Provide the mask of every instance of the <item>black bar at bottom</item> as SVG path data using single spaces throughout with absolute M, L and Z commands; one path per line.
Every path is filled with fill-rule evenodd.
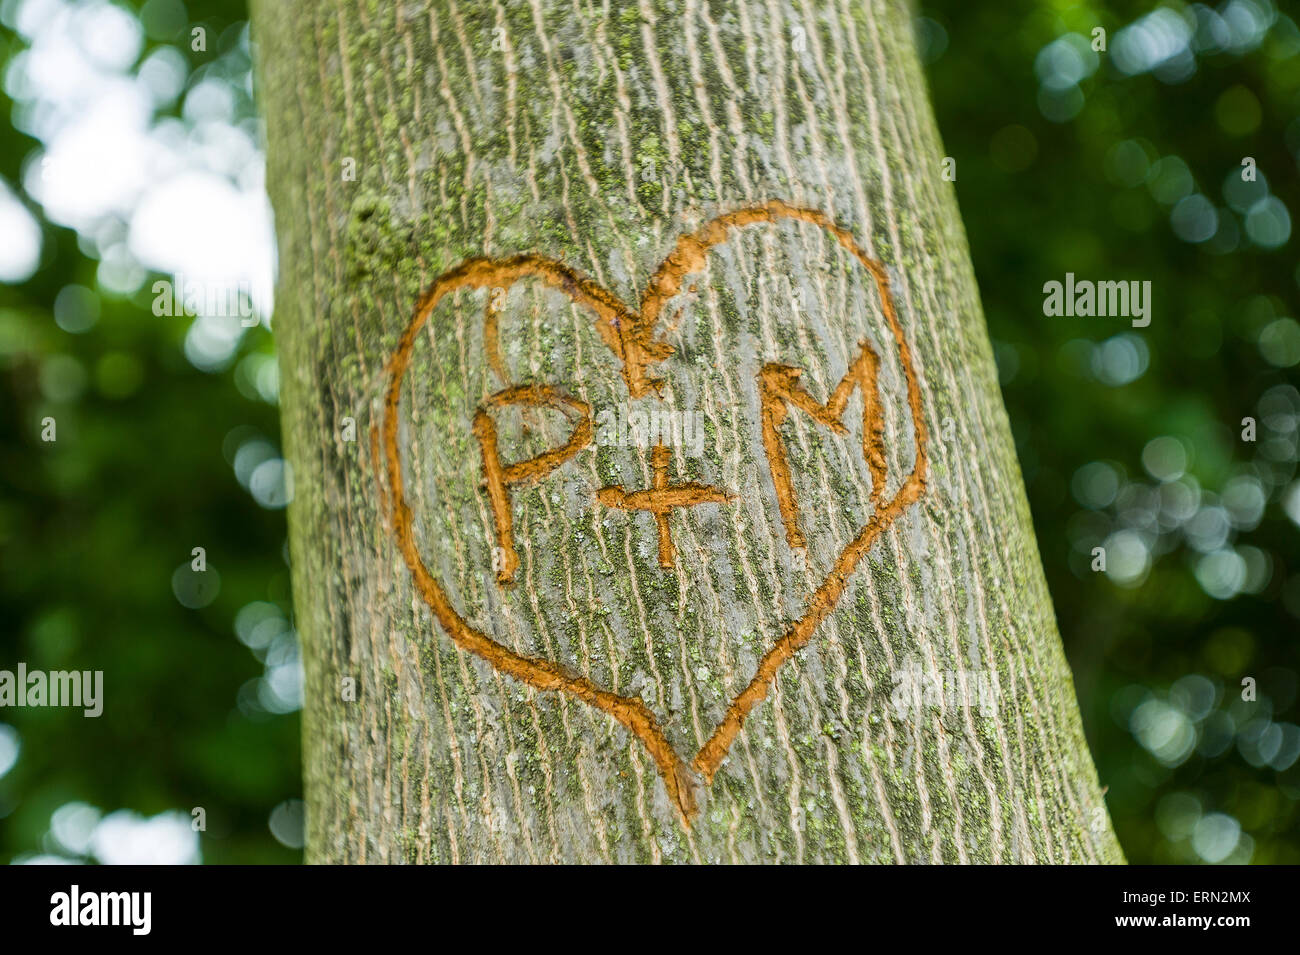
M 160 942 L 303 943 L 318 939 L 337 944 L 423 936 L 431 947 L 464 946 L 466 933 L 479 942 L 522 946 L 563 936 L 596 947 L 625 944 L 639 935 L 650 941 L 665 931 L 708 944 L 751 945 L 770 929 L 802 935 L 805 944 L 872 945 L 897 933 L 931 942 L 957 941 L 1066 943 L 1101 938 L 1184 944 L 1194 936 L 1219 943 L 1295 937 L 1295 868 L 1110 867 L 1106 868 L 1007 867 L 862 869 L 807 872 L 652 873 L 537 872 L 521 869 L 426 871 L 414 868 L 272 867 L 143 867 L 15 866 L 0 870 L 0 911 L 6 940 L 36 935 L 141 944 Z

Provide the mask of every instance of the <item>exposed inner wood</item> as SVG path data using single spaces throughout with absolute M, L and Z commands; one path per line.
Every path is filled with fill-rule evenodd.
M 654 514 L 658 533 L 660 566 L 667 570 L 673 568 L 674 554 L 669 516 L 674 509 L 694 506 L 706 503 L 725 503 L 735 496 L 723 490 L 695 482 L 670 484 L 669 470 L 672 454 L 671 449 L 657 444 L 652 450 L 653 488 L 644 490 L 628 491 L 619 485 L 598 489 L 597 498 L 604 506 L 631 511 L 643 510 Z
M 623 360 L 630 394 L 645 394 L 655 383 L 643 377 L 647 356 L 669 357 L 671 347 L 649 343 L 663 306 L 679 292 L 684 277 L 703 268 L 706 251 L 726 241 L 731 230 L 787 218 L 817 225 L 832 234 L 872 275 L 906 376 L 916 451 L 915 463 L 896 494 L 872 516 L 837 559 L 829 576 L 811 595 L 806 611 L 763 657 L 752 680 L 727 708 L 725 717 L 690 763 L 709 784 L 751 711 L 767 697 L 778 670 L 807 643 L 843 593 L 846 580 L 882 531 L 925 491 L 926 431 L 911 354 L 891 301 L 886 270 L 857 246 L 849 232 L 833 224 L 824 214 L 774 200 L 717 217 L 678 242 L 643 295 L 639 324 L 618 320 L 631 314 L 611 293 L 563 264 L 535 255 L 470 260 L 440 276 L 427 291 L 389 362 L 384 425 L 388 481 L 394 499 L 394 528 L 403 555 L 422 595 L 451 639 L 505 673 L 539 690 L 559 690 L 609 713 L 638 736 L 655 761 L 685 824 L 697 808 L 688 771 L 643 701 L 598 689 L 584 677 L 566 674 L 552 661 L 513 652 L 466 622 L 422 560 L 412 528 L 412 515 L 404 496 L 399 433 L 401 389 L 416 337 L 443 296 L 459 288 L 507 287 L 522 278 L 538 278 L 594 310 L 604 342 Z M 493 395 L 475 415 L 473 429 L 482 449 L 484 472 L 503 557 L 497 576 L 500 583 L 512 583 L 519 564 L 514 547 L 509 486 L 543 478 L 591 442 L 590 408 L 548 386 L 515 386 Z M 798 370 L 764 368 L 764 381 L 778 403 L 776 391 L 823 422 L 837 425 L 853 388 L 864 388 L 864 454 L 873 476 L 872 502 L 878 505 L 886 474 L 879 446 L 879 401 L 874 382 L 878 358 L 864 343 L 863 352 L 823 407 L 793 385 Z M 514 404 L 566 408 L 582 415 L 567 444 L 520 462 L 502 464 L 497 453 L 497 431 L 487 408 Z M 671 451 L 660 445 L 653 450 L 654 488 L 629 492 L 618 486 L 601 489 L 597 498 L 608 507 L 652 511 L 658 521 L 660 565 L 670 569 L 674 557 L 667 517 L 674 508 L 729 501 L 727 492 L 695 483 L 669 487 L 667 472 Z M 775 432 L 779 424 L 769 403 L 764 412 L 764 442 L 788 526 L 797 529 L 788 467 Z

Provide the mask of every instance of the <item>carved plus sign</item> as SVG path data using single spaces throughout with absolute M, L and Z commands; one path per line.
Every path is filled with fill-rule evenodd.
M 652 512 L 658 529 L 659 549 L 659 564 L 668 570 L 673 567 L 674 548 L 669 523 L 669 515 L 673 509 L 693 506 L 704 503 L 726 503 L 735 496 L 714 487 L 693 482 L 669 484 L 669 467 L 672 455 L 670 449 L 662 445 L 657 445 L 652 449 L 651 460 L 653 475 L 651 488 L 629 492 L 620 486 L 602 487 L 597 493 L 597 500 L 605 506 L 629 511 L 642 510 Z

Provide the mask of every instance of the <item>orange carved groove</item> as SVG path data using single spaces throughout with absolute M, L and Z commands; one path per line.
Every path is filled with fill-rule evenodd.
M 765 365 L 760 374 L 759 386 L 763 443 L 790 548 L 805 548 L 805 540 L 797 521 L 798 508 L 793 481 L 778 431 L 787 414 L 787 404 L 794 405 L 841 436 L 847 433 L 842 421 L 847 402 L 853 391 L 860 387 L 863 392 L 863 414 L 862 418 L 863 454 L 872 478 L 871 503 L 876 506 L 883 491 L 887 471 L 883 441 L 883 413 L 877 380 L 879 357 L 867 342 L 863 340 L 859 356 L 825 403 L 819 405 L 798 382 L 802 369 L 772 363 Z
M 849 232 L 818 211 L 774 201 L 724 214 L 683 236 L 654 273 L 635 313 L 600 285 L 558 261 L 529 253 L 504 259 L 474 258 L 442 274 L 425 292 L 386 367 L 389 378 L 384 404 L 383 439 L 394 533 L 416 587 L 453 643 L 535 690 L 563 692 L 609 714 L 644 744 L 686 826 L 696 811 L 695 773 L 710 783 L 751 711 L 766 698 L 781 666 L 808 643 L 843 594 L 849 578 L 880 534 L 925 492 L 927 435 L 912 356 L 893 305 L 885 268 L 857 245 Z M 751 682 L 731 701 L 721 722 L 688 767 L 668 741 L 652 712 L 641 699 L 611 693 L 547 660 L 516 653 L 470 625 L 453 607 L 443 587 L 427 568 L 415 543 L 412 514 L 405 498 L 398 434 L 401 389 L 417 336 L 438 303 L 451 291 L 503 287 L 531 278 L 560 290 L 595 313 L 598 334 L 619 360 L 632 398 L 656 392 L 661 382 L 647 376 L 647 367 L 672 355 L 672 345 L 653 339 L 664 305 L 682 290 L 683 278 L 704 268 L 708 251 L 727 240 L 734 229 L 785 220 L 803 221 L 827 231 L 872 275 L 905 374 L 916 448 L 914 465 L 895 494 L 882 505 L 886 477 L 876 354 L 866 345 L 825 404 L 818 404 L 798 383 L 798 369 L 768 364 L 760 375 L 764 442 L 789 543 L 803 540 L 797 525 L 797 505 L 778 431 L 789 403 L 841 434 L 842 418 L 851 391 L 861 386 L 864 397 L 863 452 L 872 477 L 873 515 L 836 559 L 830 573 L 810 597 L 806 611 L 764 655 Z M 502 513 L 509 527 L 509 484 L 542 478 L 591 440 L 588 406 L 546 386 L 508 388 L 486 400 L 474 417 L 491 498 L 494 474 L 498 493 L 492 501 L 499 541 L 510 538 L 502 532 Z M 584 416 L 565 446 L 516 464 L 489 463 L 488 447 L 496 451 L 495 429 L 486 409 L 514 402 L 578 411 Z M 660 563 L 671 566 L 672 547 L 666 524 L 670 508 L 727 499 L 726 493 L 700 485 L 667 486 L 668 450 L 654 449 L 655 487 L 646 491 L 600 490 L 609 506 L 650 510 L 660 522 Z M 496 333 L 497 306 L 490 302 L 484 323 L 490 362 L 503 378 Z
M 531 385 L 508 388 L 487 398 L 474 415 L 472 429 L 480 444 L 485 480 L 496 527 L 498 547 L 501 553 L 498 570 L 498 583 L 511 584 L 518 567 L 518 557 L 514 547 L 511 500 L 509 488 L 513 485 L 540 481 L 592 441 L 592 426 L 589 406 L 584 402 L 566 395 L 549 386 Z M 496 427 L 488 409 L 513 404 L 575 411 L 582 417 L 564 447 L 549 450 L 525 461 L 503 465 L 500 460 Z
M 629 492 L 620 486 L 603 487 L 597 491 L 597 501 L 608 507 L 632 511 L 641 509 L 654 514 L 658 532 L 660 567 L 667 569 L 673 568 L 674 550 L 668 518 L 673 509 L 712 502 L 724 504 L 735 497 L 716 488 L 694 482 L 670 485 L 668 471 L 671 460 L 671 449 L 657 444 L 652 450 L 652 489 Z

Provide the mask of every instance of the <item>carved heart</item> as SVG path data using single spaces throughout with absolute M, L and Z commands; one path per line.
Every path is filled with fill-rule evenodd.
M 382 435 L 394 530 L 401 552 L 420 593 L 451 640 L 504 673 L 536 689 L 566 693 L 612 716 L 644 743 L 686 825 L 696 810 L 694 790 L 696 772 L 709 785 L 750 712 L 766 698 L 780 668 L 808 643 L 840 599 L 853 572 L 879 535 L 924 493 L 927 437 L 910 351 L 897 318 L 885 269 L 861 250 L 850 234 L 822 213 L 775 200 L 720 216 L 681 238 L 647 283 L 637 312 L 594 281 L 559 262 L 531 253 L 503 259 L 472 258 L 442 274 L 420 298 L 413 318 L 387 364 L 388 382 Z M 466 622 L 420 556 L 405 495 L 398 441 L 400 393 L 417 335 L 440 300 L 454 290 L 505 287 L 528 278 L 560 291 L 595 314 L 598 333 L 620 362 L 628 391 L 635 399 L 658 389 L 662 382 L 647 376 L 647 366 L 669 357 L 674 347 L 653 337 L 664 305 L 680 292 L 685 277 L 702 269 L 709 250 L 727 240 L 731 231 L 753 224 L 798 220 L 824 229 L 872 275 L 905 377 L 916 446 L 914 466 L 894 495 L 883 501 L 885 470 L 876 375 L 880 360 L 865 341 L 844 379 L 822 405 L 798 385 L 799 370 L 769 363 L 761 371 L 762 434 L 789 544 L 802 547 L 792 484 L 778 432 L 790 404 L 842 434 L 845 405 L 855 387 L 863 390 L 863 454 L 872 476 L 871 515 L 834 561 L 829 572 L 808 598 L 805 612 L 765 651 L 749 684 L 731 700 L 724 717 L 688 765 L 674 749 L 643 699 L 613 693 L 549 660 L 517 653 Z M 564 450 L 496 469 L 497 491 L 511 481 L 547 473 L 592 438 L 589 422 L 576 428 Z M 502 391 L 495 399 L 524 391 L 533 402 L 556 408 L 586 406 L 543 385 Z M 489 305 L 484 339 L 490 362 L 499 362 L 493 309 Z M 615 501 L 629 498 L 616 488 L 603 490 Z M 492 427 L 481 410 L 474 427 Z

